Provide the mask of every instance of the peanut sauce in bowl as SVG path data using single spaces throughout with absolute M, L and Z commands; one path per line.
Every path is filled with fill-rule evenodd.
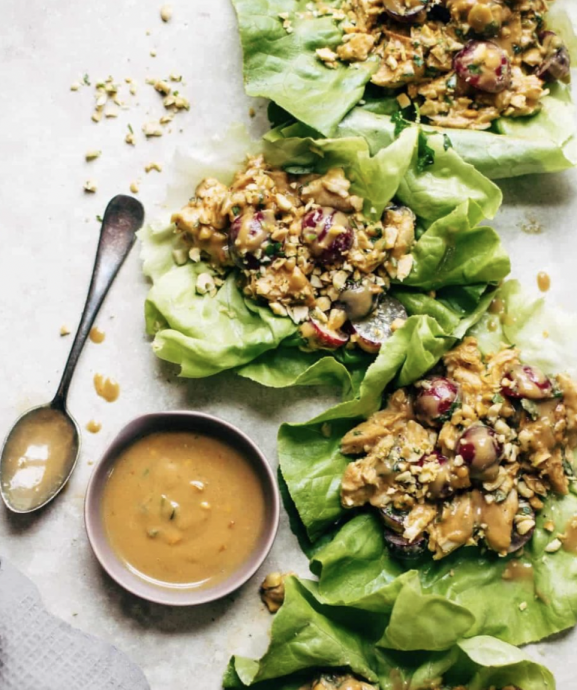
M 129 591 L 148 600 L 170 605 L 189 605 L 207 602 L 222 597 L 244 584 L 261 565 L 272 545 L 278 527 L 279 503 L 275 480 L 266 460 L 256 446 L 238 429 L 210 415 L 187 412 L 148 414 L 133 421 L 120 433 L 94 471 L 86 494 L 85 517 L 89 540 L 100 563 L 112 578 Z

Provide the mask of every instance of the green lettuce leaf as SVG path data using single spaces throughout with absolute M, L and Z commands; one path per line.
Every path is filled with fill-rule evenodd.
M 359 409 L 359 403 L 354 401 L 339 405 L 309 423 L 298 425 L 283 425 L 279 432 L 278 446 L 281 470 L 290 495 L 289 509 L 293 508 L 292 522 L 305 531 L 308 541 L 300 538 L 312 558 L 311 569 L 319 578 L 319 595 L 324 603 L 382 614 L 388 623 L 379 645 L 403 650 L 420 649 L 433 634 L 427 625 L 443 620 L 442 630 L 434 635 L 434 649 L 447 648 L 463 637 L 491 635 L 516 645 L 536 641 L 572 626 L 577 622 L 577 557 L 567 549 L 548 554 L 546 547 L 554 537 L 544 526 L 549 520 L 555 524 L 555 534 L 562 534 L 577 511 L 577 496 L 549 497 L 538 518 L 534 536 L 523 552 L 522 561 L 530 570 L 532 578 L 506 580 L 502 577 L 511 560 L 474 548 L 462 548 L 441 561 L 433 561 L 428 555 L 411 567 L 391 558 L 385 545 L 379 520 L 371 513 L 344 510 L 340 502 L 340 480 L 349 459 L 340 453 L 340 438 L 369 412 L 366 408 L 358 416 L 346 414 L 353 404 Z M 529 300 L 516 281 L 508 281 L 496 294 L 506 305 L 507 318 L 500 320 L 486 311 L 470 331 L 479 339 L 481 349 L 488 353 L 499 348 L 501 342 L 514 342 L 521 350 L 524 361 L 539 366 L 548 373 L 577 371 L 574 343 L 577 332 L 577 320 L 540 300 Z M 378 385 L 388 378 L 394 387 L 412 378 L 382 374 Z M 315 541 L 323 538 L 323 547 L 316 548 Z M 371 400 L 379 400 L 384 388 L 377 387 L 380 393 Z M 408 615 L 417 610 L 424 613 L 419 616 Z
M 368 99 L 364 89 L 376 67 L 375 62 L 340 64 L 334 69 L 327 68 L 316 56 L 316 49 L 340 44 L 342 32 L 337 23 L 327 17 L 307 18 L 302 16 L 307 4 L 305 0 L 232 0 L 237 13 L 244 58 L 244 73 L 246 89 L 249 95 L 269 98 L 293 117 L 317 133 L 326 136 L 366 136 L 374 152 L 390 144 L 394 138 L 394 125 L 389 117 L 398 107 L 394 98 L 387 96 L 377 99 Z M 562 84 L 554 84 L 542 102 L 542 110 L 535 116 L 523 118 L 499 118 L 492 131 L 439 129 L 448 135 L 456 151 L 462 159 L 490 178 L 497 179 L 529 174 L 561 171 L 577 164 L 577 141 L 574 109 L 569 88 Z M 556 0 L 550 15 L 550 24 L 562 37 L 575 57 L 577 53 L 575 36 L 566 12 L 568 1 Z M 290 33 L 283 26 L 282 13 L 288 13 Z M 340 1 L 334 0 L 329 4 L 339 7 Z M 358 105 L 364 97 L 368 105 Z
M 490 637 L 482 636 L 460 641 L 448 650 L 440 652 L 430 648 L 427 638 L 421 651 L 406 653 L 379 648 L 374 645 L 382 630 L 377 617 L 350 609 L 324 605 L 315 583 L 290 577 L 286 581 L 286 595 L 284 604 L 274 618 L 269 649 L 259 662 L 237 656 L 231 659 L 223 683 L 224 688 L 242 688 L 251 686 L 258 690 L 297 690 L 317 673 L 329 669 L 351 671 L 385 690 L 394 690 L 401 683 L 409 690 L 426 690 L 442 682 L 453 685 L 465 683 L 470 690 L 484 690 L 493 685 L 500 687 L 513 683 L 526 690 L 554 690 L 555 682 L 549 671 L 512 646 Z M 432 638 L 442 634 L 443 619 L 424 619 Z M 410 616 L 427 615 L 429 611 L 413 610 Z
M 458 165 L 448 169 L 441 155 L 424 176 L 431 182 L 430 189 L 412 183 L 419 150 L 418 128 L 410 128 L 388 147 L 372 155 L 364 138 L 316 139 L 305 136 L 270 135 L 261 145 L 250 141 L 237 127 L 229 135 L 195 147 L 192 157 L 178 157 L 180 193 L 172 193 L 171 204 L 182 204 L 204 175 L 216 175 L 228 182 L 243 160 L 242 151 L 263 152 L 270 164 L 294 171 L 322 173 L 335 166 L 344 167 L 354 192 L 366 198 L 366 213 L 379 216 L 387 204 L 400 193 L 408 205 L 413 195 L 419 212 L 420 236 L 414 247 L 415 273 L 406 284 L 395 286 L 394 294 L 405 304 L 410 315 L 428 316 L 413 336 L 412 325 L 399 341 L 416 349 L 411 358 L 431 363 L 440 355 L 438 340 L 450 345 L 450 336 L 471 318 L 477 319 L 488 284 L 495 285 L 509 273 L 509 260 L 494 229 L 476 226 L 482 216 L 495 215 L 502 197 L 497 187 L 472 169 Z M 361 390 L 365 372 L 375 363 L 375 356 L 345 351 L 312 353 L 301 351 L 297 328 L 290 319 L 276 316 L 266 307 L 244 298 L 237 286 L 237 275 L 232 271 L 214 295 L 196 293 L 197 276 L 211 271 L 204 263 L 178 265 L 176 257 L 187 256 L 171 226 L 148 226 L 140 234 L 144 272 L 154 282 L 145 304 L 147 332 L 154 336 L 153 351 L 162 359 L 179 365 L 182 376 L 199 378 L 232 368 L 240 375 L 274 388 L 295 385 L 333 385 L 341 388 L 345 401 L 366 395 L 368 388 Z M 429 298 L 424 302 L 424 291 L 441 288 L 471 294 L 467 306 Z M 437 175 L 453 191 L 439 204 L 438 186 L 431 181 Z M 417 339 L 423 328 L 434 334 L 423 342 L 433 345 L 432 355 Z M 468 181 L 462 184 L 454 178 L 461 176 Z

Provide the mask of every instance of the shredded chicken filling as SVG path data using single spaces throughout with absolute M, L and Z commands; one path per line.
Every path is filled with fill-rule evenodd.
M 237 173 L 231 185 L 227 186 L 215 179 L 205 179 L 198 187 L 192 200 L 172 218 L 185 249 L 185 260 L 207 261 L 218 275 L 202 274 L 197 283 L 197 292 L 216 291 L 226 273 L 237 267 L 240 271 L 242 290 L 247 297 L 266 303 L 276 315 L 287 316 L 300 325 L 301 334 L 310 348 L 332 349 L 358 346 L 373 352 L 380 346 L 361 338 L 349 325 L 353 320 L 371 315 L 393 279 L 403 281 L 411 272 L 413 260 L 411 250 L 415 241 L 415 216 L 407 207 L 390 206 L 379 220 L 372 220 L 363 213 L 364 200 L 351 192 L 351 184 L 342 168 L 334 168 L 322 175 L 292 175 L 271 167 L 260 156 L 249 159 L 245 168 Z
M 402 555 L 419 555 L 428 547 L 436 560 L 444 557 L 461 546 L 483 544 L 503 556 L 518 550 L 531 538 L 536 517 L 549 493 L 567 494 L 573 477 L 573 451 L 577 445 L 577 385 L 565 373 L 548 378 L 539 369 L 522 364 L 519 351 L 511 346 L 484 358 L 475 339 L 470 337 L 444 356 L 439 372 L 391 395 L 385 408 L 346 434 L 340 448 L 345 455 L 362 456 L 347 466 L 342 481 L 341 499 L 344 507 L 353 508 L 368 504 L 377 509 L 384 522 L 387 542 Z
M 459 128 L 486 129 L 499 117 L 518 117 L 532 115 L 540 110 L 542 98 L 549 93 L 546 83 L 570 78 L 570 56 L 559 37 L 544 28 L 549 4 L 546 0 L 421 0 L 413 3 L 399 0 L 345 0 L 338 9 L 317 0 L 313 15 L 331 15 L 343 30 L 342 43 L 334 49 L 320 48 L 316 57 L 331 69 L 339 63 L 352 64 L 372 59 L 378 64 L 371 80 L 373 84 L 398 93 L 400 107 L 418 106 L 419 115 L 436 126 Z

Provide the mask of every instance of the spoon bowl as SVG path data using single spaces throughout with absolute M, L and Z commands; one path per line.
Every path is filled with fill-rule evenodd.
M 80 449 L 81 439 L 78 425 L 71 415 L 51 404 L 29 409 L 16 422 L 5 441 L 0 468 L 0 492 L 5 503 L 16 513 L 27 513 L 41 508 L 51 501 L 63 488 L 75 468 Z
M 144 210 L 140 202 L 132 197 L 118 195 L 111 200 L 105 211 L 89 290 L 81 319 L 56 395 L 51 403 L 27 411 L 19 418 L 7 436 L 0 458 L 0 494 L 7 508 L 16 513 L 29 513 L 41 508 L 54 499 L 66 484 L 76 465 L 79 453 L 81 439 L 79 427 L 66 408 L 66 398 L 75 368 L 97 314 L 112 283 L 135 242 L 137 230 L 142 226 L 144 219 Z

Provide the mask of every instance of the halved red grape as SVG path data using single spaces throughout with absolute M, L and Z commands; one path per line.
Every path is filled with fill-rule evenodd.
M 408 514 L 406 511 L 400 511 L 396 509 L 390 504 L 385 507 L 377 510 L 381 519 L 386 527 L 396 533 L 401 534 L 405 531 L 405 521 Z
M 271 234 L 276 226 L 276 220 L 273 212 L 268 210 L 258 211 L 247 210 L 241 215 L 235 218 L 231 225 L 229 232 L 229 252 L 235 263 L 242 268 L 258 268 L 265 254 L 265 246 L 269 244 Z
M 502 387 L 502 393 L 508 397 L 516 399 L 526 398 L 532 400 L 541 400 L 551 398 L 554 392 L 552 383 L 539 368 L 526 365 L 516 365 L 508 372 L 506 376 L 512 383 Z
M 492 481 L 496 478 L 499 468 L 499 461 L 503 452 L 503 446 L 498 440 L 495 431 L 486 425 L 479 423 L 471 426 L 464 431 L 457 444 L 456 453 L 462 456 L 469 469 L 471 478 L 483 481 Z
M 383 0 L 383 9 L 391 18 L 399 22 L 406 23 L 414 23 L 424 21 L 427 9 L 432 0 Z
M 310 319 L 310 323 L 314 330 L 314 337 L 323 348 L 335 349 L 346 345 L 349 339 L 348 335 L 339 330 L 334 330 L 314 319 Z
M 415 560 L 423 556 L 427 549 L 427 540 L 424 536 L 410 542 L 401 535 L 388 529 L 385 527 L 383 531 L 384 539 L 391 555 L 400 560 Z
M 547 82 L 551 82 L 567 80 L 570 76 L 571 68 L 571 57 L 569 51 L 558 36 L 553 31 L 546 31 L 541 33 L 539 37 L 546 52 L 544 61 L 536 68 L 535 75 Z
M 312 254 L 323 264 L 332 264 L 344 262 L 347 253 L 354 243 L 354 234 L 346 215 L 330 207 L 319 207 L 308 212 L 303 218 L 301 235 L 304 243 L 308 245 Z
M 457 383 L 445 377 L 439 376 L 435 376 L 430 378 L 419 381 L 416 385 L 418 392 L 415 401 L 415 411 L 417 419 L 422 422 L 431 426 L 437 426 L 445 422 L 452 409 L 458 405 L 460 389 Z
M 496 44 L 490 41 L 473 41 L 468 42 L 464 48 L 454 56 L 453 65 L 460 84 L 472 87 L 477 90 L 489 93 L 500 93 L 509 87 L 511 82 L 511 65 L 506 52 Z
M 530 540 L 533 535 L 535 529 L 534 525 L 528 532 L 522 535 L 519 533 L 514 525 L 512 533 L 512 539 L 507 553 L 513 553 L 518 551 L 524 547 Z M 535 519 L 535 512 L 528 502 L 521 500 L 519 503 L 519 513 Z
M 370 353 L 377 353 L 380 349 L 383 343 L 391 337 L 393 331 L 391 326 L 396 319 L 407 319 L 407 313 L 403 305 L 396 299 L 387 295 L 380 299 L 378 306 L 369 316 L 363 319 L 351 320 L 350 325 L 350 329 L 358 335 L 358 345 L 364 350 Z
M 369 284 L 363 283 L 358 283 L 346 287 L 339 295 L 339 302 L 344 309 L 349 319 L 356 320 L 364 318 L 370 314 L 376 306 L 377 300 L 377 296 Z

